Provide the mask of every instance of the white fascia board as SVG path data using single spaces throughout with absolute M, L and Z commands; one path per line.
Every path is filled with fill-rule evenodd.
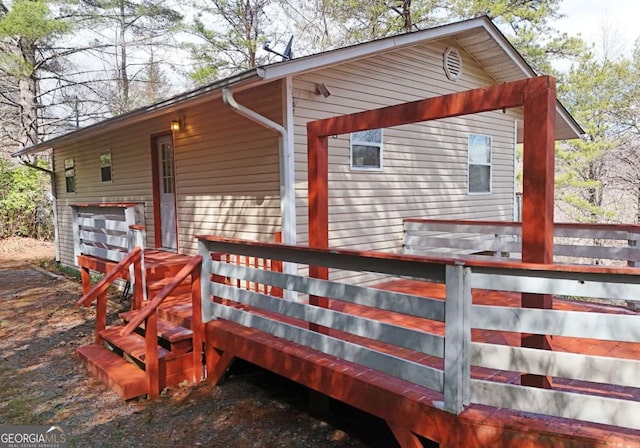
M 351 46 L 301 58 L 261 67 L 261 76 L 264 81 L 268 81 L 301 74 L 353 60 L 363 58 L 381 52 L 413 45 L 424 41 L 441 39 L 454 36 L 457 34 L 475 29 L 482 29 L 487 32 L 522 73 L 524 77 L 530 78 L 537 76 L 532 68 L 492 22 L 486 16 L 473 19 L 439 26 L 434 28 L 387 38 L 371 42 Z M 575 134 L 576 138 L 585 132 L 559 101 L 557 101 L 556 111 L 559 116 Z
M 366 43 L 355 45 L 301 58 L 262 67 L 265 80 L 271 80 L 293 75 L 296 75 L 368 56 L 373 54 L 416 44 L 424 41 L 444 38 L 479 27 L 487 28 L 489 22 L 486 17 L 473 19 L 444 25 L 420 31 L 386 38 Z
M 487 32 L 523 73 L 526 77 L 535 77 L 537 75 L 531 66 L 523 59 L 521 55 L 496 27 L 486 21 L 482 25 Z M 556 100 L 556 112 L 574 133 L 576 138 L 585 133 L 581 126 L 575 120 L 559 100 Z

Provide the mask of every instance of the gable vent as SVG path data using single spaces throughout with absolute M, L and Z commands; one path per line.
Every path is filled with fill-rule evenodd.
M 461 57 L 459 53 L 455 48 L 450 47 L 445 50 L 443 57 L 443 67 L 447 78 L 453 81 L 457 81 L 462 73 L 462 61 Z

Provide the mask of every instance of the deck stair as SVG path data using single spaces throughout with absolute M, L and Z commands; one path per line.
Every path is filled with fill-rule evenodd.
M 189 257 L 172 256 L 152 254 L 145 266 L 145 274 L 147 278 L 147 296 L 149 300 L 144 301 L 141 309 L 133 309 L 119 314 L 122 325 L 113 324 L 102 328 L 97 317 L 96 336 L 94 343 L 77 349 L 77 353 L 82 361 L 92 373 L 121 397 L 128 400 L 143 395 L 154 396 L 166 387 L 173 387 L 184 381 L 194 381 L 198 369 L 194 369 L 193 334 L 191 327 L 191 276 L 178 284 L 157 309 L 156 330 L 157 348 L 157 382 L 155 388 L 150 382 L 147 372 L 146 324 L 144 320 L 137 326 L 131 334 L 126 335 L 125 327 L 141 313 L 175 277 L 187 264 Z M 150 392 L 150 387 L 158 389 Z
M 158 318 L 157 331 L 159 345 L 165 348 L 175 354 L 179 354 L 186 353 L 192 350 L 192 337 L 193 333 L 190 327 L 174 323 L 170 320 L 166 320 L 163 318 Z M 126 323 L 132 320 L 139 312 L 134 310 L 126 312 L 120 313 L 120 318 Z M 143 322 L 137 327 L 136 334 L 141 336 L 145 336 L 145 326 Z M 172 314 L 167 314 L 171 320 Z M 184 304 L 186 305 L 190 307 L 190 304 Z

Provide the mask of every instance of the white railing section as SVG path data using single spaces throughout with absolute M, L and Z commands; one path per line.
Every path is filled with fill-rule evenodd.
M 74 248 L 75 255 L 87 255 L 119 263 L 134 247 L 144 247 L 145 238 L 144 227 L 144 205 L 140 203 L 133 203 L 117 204 L 106 203 L 102 204 L 82 204 L 72 205 Z
M 290 274 L 266 271 L 244 266 L 232 265 L 212 260 L 211 252 L 253 256 L 302 264 L 396 275 L 404 274 L 427 281 L 444 283 L 446 278 L 460 275 L 461 269 L 419 261 L 408 262 L 399 267 L 389 260 L 353 256 L 346 252 L 332 253 L 268 244 L 263 247 L 245 247 L 218 241 L 200 239 L 200 252 L 203 256 L 202 280 L 203 294 L 203 322 L 219 318 L 230 320 L 349 361 L 357 363 L 422 386 L 444 393 L 445 409 L 458 413 L 462 408 L 462 397 L 457 396 L 461 389 L 446 388 L 454 382 L 447 375 L 463 376 L 456 373 L 465 371 L 463 366 L 454 367 L 451 363 L 460 363 L 460 357 L 456 355 L 457 348 L 447 347 L 443 336 L 336 310 L 285 300 L 255 291 L 244 290 L 236 286 L 237 279 L 326 298 L 339 300 L 367 307 L 445 322 L 445 301 Z M 403 349 L 443 358 L 448 367 L 445 371 L 406 359 L 398 352 Z M 344 332 L 387 344 L 391 349 L 383 351 L 336 337 L 335 332 Z M 280 316 L 299 320 L 303 324 L 314 324 L 336 331 L 327 333 L 309 330 L 307 325 L 302 326 L 283 321 Z M 460 289 L 450 290 L 452 304 L 459 300 L 461 310 L 464 306 Z M 452 323 L 446 332 L 452 332 L 449 341 L 454 343 L 461 338 L 454 333 L 461 331 Z M 210 300 L 213 295 L 220 302 L 226 300 L 246 306 L 244 309 Z
M 522 230 L 520 222 L 486 221 L 460 221 L 413 219 L 405 219 L 404 224 L 404 234 L 403 251 L 408 254 L 431 255 L 478 255 L 520 259 Z M 573 223 L 556 223 L 554 227 L 554 261 L 561 263 L 599 264 L 604 260 L 608 262 L 623 262 L 630 266 L 640 266 L 640 225 L 581 224 Z
M 498 370 L 528 373 L 588 382 L 592 394 L 533 388 L 482 380 L 471 379 L 470 401 L 487 405 L 637 429 L 640 429 L 640 403 L 633 401 L 631 391 L 623 392 L 621 388 L 640 388 L 640 361 L 610 357 L 480 343 L 471 343 L 470 360 L 472 365 Z M 532 309 L 479 305 L 471 305 L 470 324 L 472 328 L 635 343 L 640 343 L 640 320 L 636 314 L 610 314 L 606 313 Z M 640 300 L 640 276 L 630 273 L 582 272 L 534 271 L 521 269 L 472 267 L 471 288 L 616 300 Z M 613 385 L 617 396 L 628 395 L 629 399 L 607 397 L 607 385 Z
M 456 414 L 472 403 L 640 429 L 640 402 L 634 400 L 640 397 L 640 361 L 578 353 L 541 350 L 471 341 L 471 329 L 491 330 L 640 343 L 640 319 L 634 313 L 620 314 L 532 309 L 471 304 L 472 288 L 521 293 L 532 293 L 620 300 L 640 300 L 640 279 L 631 268 L 576 267 L 566 266 L 560 271 L 540 265 L 536 270 L 519 268 L 515 263 L 492 264 L 502 267 L 487 267 L 477 260 L 434 258 L 339 250 L 326 250 L 239 241 L 213 237 L 198 237 L 202 257 L 203 322 L 222 318 L 264 331 L 276 336 L 385 373 L 442 393 L 445 410 Z M 252 267 L 232 265 L 212 260 L 212 252 L 260 257 L 299 264 L 378 273 L 445 284 L 446 301 L 296 275 L 265 271 Z M 491 381 L 488 376 L 476 375 L 471 380 L 471 369 L 477 367 L 590 382 L 580 391 L 540 389 Z M 237 288 L 237 279 L 345 302 L 381 311 L 377 314 L 358 311 L 354 313 L 289 301 L 260 292 Z M 385 311 L 444 323 L 444 335 L 428 333 L 421 324 L 397 325 L 392 318 L 379 320 Z M 406 356 L 407 350 L 444 359 L 441 363 L 427 365 L 412 361 Z M 616 390 L 617 398 L 607 397 L 607 390 Z M 366 338 L 343 337 L 345 333 Z M 384 350 L 375 349 L 382 344 L 388 344 Z M 597 383 L 604 384 L 599 392 Z

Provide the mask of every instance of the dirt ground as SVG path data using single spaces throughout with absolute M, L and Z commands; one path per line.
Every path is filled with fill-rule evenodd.
M 53 244 L 25 239 L 7 239 L 0 242 L 0 425 L 58 425 L 64 427 L 71 447 L 296 447 L 340 448 L 353 447 L 391 447 L 396 445 L 383 422 L 340 404 L 332 402 L 331 411 L 320 418 L 314 418 L 307 410 L 308 390 L 250 365 L 238 363 L 232 370 L 227 381 L 215 387 L 203 384 L 166 390 L 158 400 L 139 399 L 125 402 L 89 374 L 74 355 L 75 348 L 92 342 L 95 308 L 76 308 L 74 302 L 82 295 L 78 279 L 41 268 L 53 266 Z M 110 319 L 114 320 L 124 305 L 113 299 L 110 303 Z

